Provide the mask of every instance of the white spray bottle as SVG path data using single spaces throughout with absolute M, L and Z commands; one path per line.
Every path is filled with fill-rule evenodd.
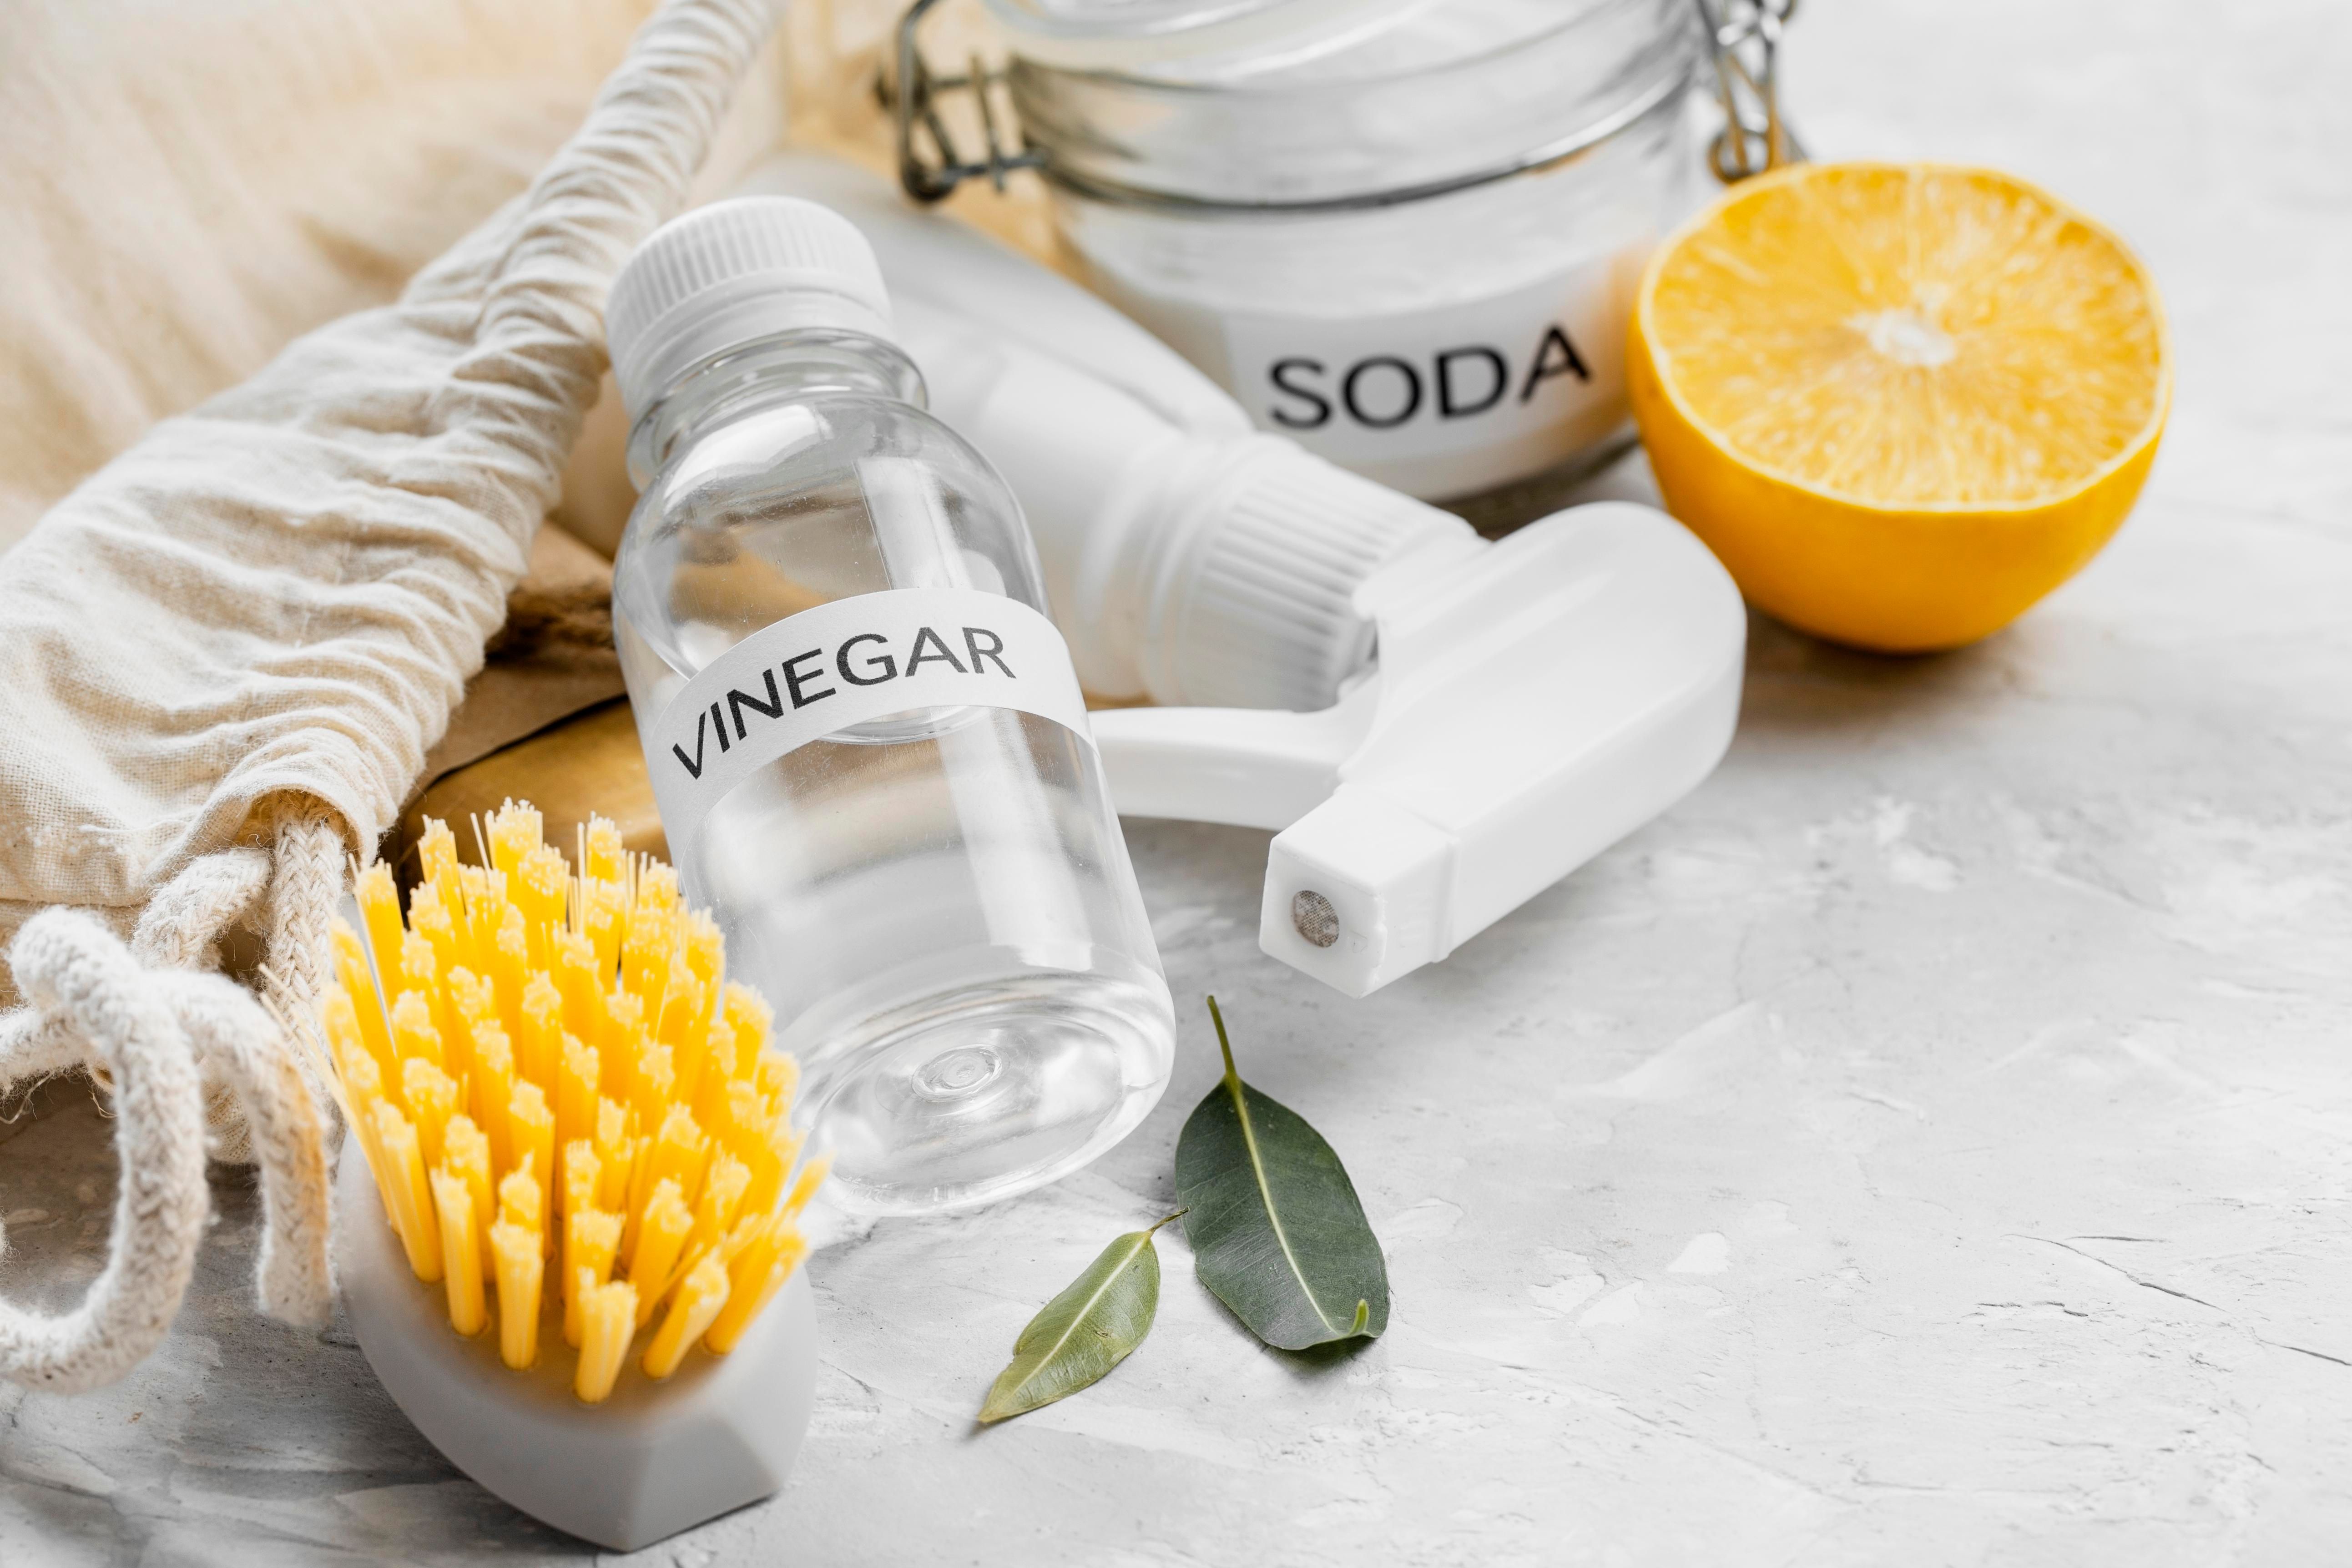
M 908 209 L 880 179 L 823 154 L 790 153 L 763 165 L 739 190 L 817 199 L 856 221 L 872 242 L 900 311 L 902 342 L 928 375 L 935 411 L 988 455 L 1010 483 L 1037 539 L 1054 612 L 1089 692 L 1162 705 L 1096 711 L 1092 725 L 1119 813 L 1275 828 L 1260 916 L 1264 951 L 1351 995 L 1364 995 L 1453 949 L 1673 804 L 1713 770 L 1736 725 L 1745 647 L 1745 614 L 1735 585 L 1702 544 L 1659 511 L 1622 501 L 1571 508 L 1488 545 L 1451 515 L 1335 468 L 1279 437 L 1253 431 L 1238 405 L 1172 351 L 1096 297 L 957 222 Z

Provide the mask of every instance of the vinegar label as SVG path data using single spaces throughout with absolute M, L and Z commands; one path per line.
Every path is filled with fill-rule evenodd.
M 1428 499 L 1466 493 L 1535 473 L 1605 435 L 1624 416 L 1624 321 L 1631 297 L 1627 259 L 1608 254 L 1507 291 L 1409 311 L 1350 317 L 1233 313 L 1223 321 L 1230 386 L 1260 427 L 1286 434 L 1325 458 Z
M 1053 720 L 1092 743 L 1084 702 L 1065 640 L 1048 618 L 1017 599 L 974 589 L 899 589 L 830 601 L 777 622 L 733 645 L 688 682 L 647 731 L 647 765 L 673 859 L 683 859 L 709 811 L 745 777 L 800 747 L 854 726 L 920 708 L 976 706 L 1009 709 Z

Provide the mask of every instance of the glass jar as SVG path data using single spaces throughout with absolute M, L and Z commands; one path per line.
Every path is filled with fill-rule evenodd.
M 1170 17 L 1185 1 L 1092 6 L 1071 0 L 989 0 L 1014 50 L 1008 79 L 1024 135 L 1054 191 L 1057 226 L 1098 289 L 1222 382 L 1261 424 L 1357 472 L 1424 499 L 1453 502 L 1587 467 L 1625 437 L 1624 328 L 1645 255 L 1693 202 L 1696 157 L 1687 92 L 1706 46 L 1690 0 L 1471 0 L 1385 7 L 1269 0 L 1222 12 L 1319 11 L 1308 32 L 1241 38 L 1226 25 L 1205 52 L 1171 41 Z

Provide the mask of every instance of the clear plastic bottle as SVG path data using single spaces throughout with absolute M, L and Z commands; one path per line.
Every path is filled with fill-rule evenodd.
M 889 338 L 888 304 L 869 247 L 846 219 L 807 201 L 756 196 L 701 208 L 651 236 L 616 280 L 607 315 L 615 366 L 633 426 L 630 468 L 643 492 L 614 563 L 615 636 L 677 867 L 691 897 L 712 907 L 727 936 L 730 971 L 757 984 L 777 1010 L 777 1041 L 803 1062 L 802 1114 L 833 1155 L 839 1200 L 866 1213 L 923 1213 L 1011 1196 L 1077 1168 L 1130 1131 L 1163 1090 L 1173 1047 L 1171 1000 L 1062 642 L 1045 621 L 1042 572 L 1015 500 L 978 452 L 925 412 L 921 376 Z

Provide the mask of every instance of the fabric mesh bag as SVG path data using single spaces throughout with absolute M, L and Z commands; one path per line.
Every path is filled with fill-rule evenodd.
M 636 240 L 681 206 L 730 94 L 772 24 L 771 0 L 674 0 L 646 23 L 575 134 L 527 191 L 414 279 L 394 304 L 341 320 L 298 341 L 247 381 L 155 427 L 57 504 L 0 563 L 0 908 L 20 925 L 7 957 L 21 1005 L 0 1017 L 0 1085 L 86 1067 L 107 1085 L 122 1171 L 107 1265 L 75 1311 L 47 1318 L 0 1301 L 0 1374 L 40 1388 L 86 1389 L 122 1374 L 162 1339 L 186 1288 L 206 1214 L 205 1151 L 259 1162 L 267 1224 L 257 1278 L 262 1309 L 290 1322 L 320 1323 L 329 1310 L 327 1095 L 254 993 L 215 973 L 223 935 L 243 924 L 265 937 L 264 997 L 287 1017 L 313 1006 L 327 968 L 326 936 L 351 856 L 369 853 L 396 812 L 498 627 L 605 364 L 600 310 L 608 280 Z

